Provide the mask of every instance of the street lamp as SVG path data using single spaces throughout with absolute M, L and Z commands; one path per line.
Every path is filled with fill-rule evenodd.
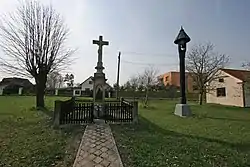
M 176 104 L 175 113 L 175 115 L 182 116 L 189 116 L 191 115 L 191 111 L 189 107 L 186 103 L 186 95 L 185 72 L 185 62 L 186 44 L 191 40 L 190 38 L 186 33 L 182 27 L 181 28 L 181 29 L 174 42 L 174 43 L 178 45 L 178 49 L 180 62 L 180 85 L 181 99 L 180 104 Z

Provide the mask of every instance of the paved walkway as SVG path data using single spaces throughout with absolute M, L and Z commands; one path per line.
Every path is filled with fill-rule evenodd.
M 117 149 L 110 127 L 108 124 L 100 123 L 98 124 L 92 124 L 87 126 L 80 145 L 78 151 L 73 167 L 123 167 L 120 156 Z

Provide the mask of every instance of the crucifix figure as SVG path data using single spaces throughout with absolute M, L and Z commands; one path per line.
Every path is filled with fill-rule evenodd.
M 98 60 L 96 70 L 97 68 L 97 72 L 102 72 L 103 68 L 104 69 L 102 61 L 102 47 L 105 45 L 109 45 L 109 42 L 107 41 L 103 41 L 103 37 L 101 36 L 99 36 L 99 40 L 93 40 L 93 44 L 97 44 L 99 46 L 98 51 Z
M 99 40 L 93 40 L 93 44 L 99 45 L 98 46 L 98 57 L 97 66 L 94 68 L 98 71 L 94 73 L 94 77 L 93 79 L 94 83 L 93 88 L 93 98 L 94 102 L 104 102 L 105 98 L 106 87 L 106 83 L 107 79 L 105 77 L 105 73 L 103 72 L 104 66 L 103 68 L 102 56 L 103 52 L 102 50 L 104 45 L 109 45 L 109 42 L 107 41 L 103 41 L 103 37 L 101 36 L 99 36 Z

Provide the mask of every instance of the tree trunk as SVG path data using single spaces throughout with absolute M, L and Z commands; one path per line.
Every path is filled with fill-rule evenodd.
M 41 76 L 36 79 L 36 107 L 39 108 L 44 108 L 45 106 L 44 99 L 46 84 L 46 74 L 45 76 Z
M 146 93 L 145 98 L 144 107 L 147 107 L 148 101 L 148 88 L 146 88 Z
M 135 89 L 133 89 L 133 98 L 135 102 Z
M 203 96 L 204 92 L 202 90 L 199 94 L 199 105 L 202 105 L 203 103 Z

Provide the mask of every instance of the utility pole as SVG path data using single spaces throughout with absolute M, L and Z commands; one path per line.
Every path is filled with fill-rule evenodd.
M 118 59 L 118 63 L 117 76 L 116 90 L 116 98 L 119 99 L 119 83 L 120 69 L 120 60 L 121 52 L 119 52 Z

